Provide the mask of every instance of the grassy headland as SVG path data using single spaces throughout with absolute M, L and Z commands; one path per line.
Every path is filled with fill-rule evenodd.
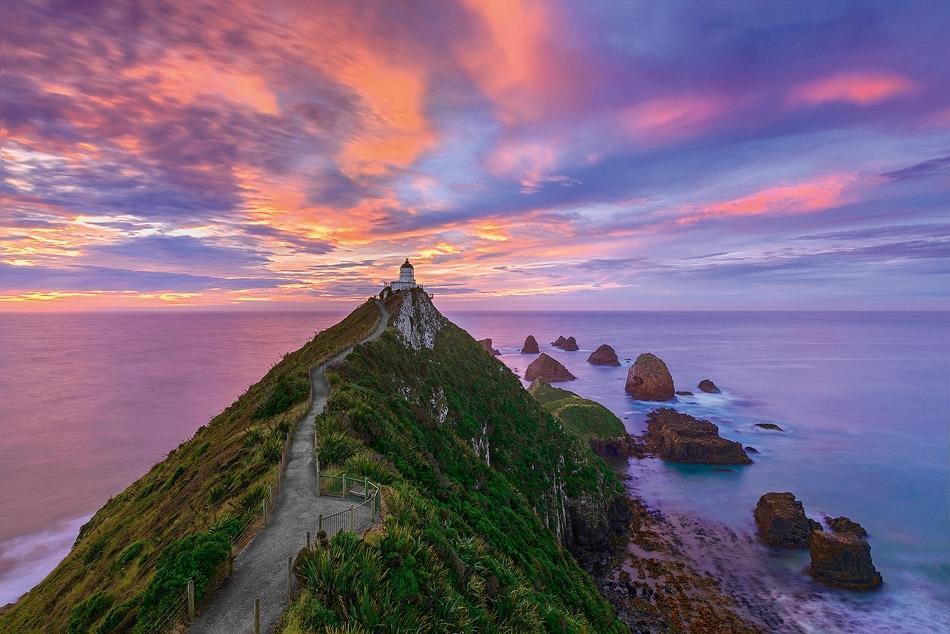
M 299 350 L 284 357 L 263 378 L 132 485 L 108 501 L 82 528 L 77 540 L 67 557 L 40 583 L 0 618 L 0 632 L 77 632 L 146 631 L 171 601 L 182 596 L 188 578 L 195 578 L 198 601 L 205 595 L 210 576 L 229 555 L 228 537 L 238 534 L 259 510 L 280 463 L 283 437 L 306 410 L 309 394 L 309 370 L 370 333 L 378 322 L 378 311 L 373 302 L 366 302 L 338 324 L 321 332 Z

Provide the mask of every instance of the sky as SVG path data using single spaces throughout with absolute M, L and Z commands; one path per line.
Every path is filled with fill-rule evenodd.
M 408 256 L 420 281 L 449 308 L 497 310 L 950 309 L 950 2 L 929 2 L 743 2 L 507 0 L 228 2 L 4 1 L 0 7 L 2 37 L 0 229 L 0 311 L 251 309 L 333 309 L 376 293 Z

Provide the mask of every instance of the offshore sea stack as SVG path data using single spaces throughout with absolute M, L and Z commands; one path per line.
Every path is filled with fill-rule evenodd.
M 810 548 L 811 562 L 809 573 L 818 580 L 831 585 L 853 590 L 868 590 L 876 588 L 882 583 L 882 576 L 873 565 L 869 546 L 866 540 L 857 534 L 848 532 L 830 533 L 815 531 L 811 536 Z
M 579 348 L 577 342 L 573 336 L 566 338 L 559 336 L 555 341 L 550 344 L 553 346 L 559 348 L 565 351 L 577 351 Z
M 717 425 L 708 421 L 698 419 L 670 408 L 660 408 L 649 413 L 646 437 L 649 449 L 664 459 L 672 462 L 723 465 L 740 465 L 752 463 L 740 443 L 719 437 Z
M 798 501 L 792 492 L 769 492 L 759 498 L 754 514 L 759 536 L 764 542 L 771 545 L 792 548 L 807 548 L 813 531 L 822 532 L 821 525 L 809 518 L 805 514 L 802 502 Z
M 614 349 L 609 344 L 602 344 L 588 357 L 588 362 L 594 365 L 611 366 L 619 366 L 620 362 Z
M 528 335 L 521 350 L 521 354 L 536 354 L 540 352 L 538 343 L 533 335 Z
M 714 382 L 709 379 L 705 379 L 700 381 L 697 387 L 703 392 L 708 393 L 721 393 L 721 390 L 716 386 Z
M 533 381 L 537 379 L 542 379 L 550 383 L 557 382 L 574 380 L 576 378 L 558 361 L 545 353 L 541 353 L 538 358 L 531 362 L 528 366 L 525 373 L 525 379 L 529 381 Z
M 493 342 L 491 338 L 485 338 L 477 341 L 487 353 L 495 355 L 500 355 L 500 352 L 492 347 Z
M 662 401 L 671 400 L 674 396 L 675 390 L 671 375 L 665 363 L 652 353 L 645 353 L 638 356 L 636 360 L 629 370 L 625 386 L 625 391 L 638 400 L 645 400 Z

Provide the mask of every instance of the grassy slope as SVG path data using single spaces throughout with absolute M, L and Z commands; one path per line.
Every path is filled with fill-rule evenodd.
M 392 328 L 372 344 L 359 347 L 331 377 L 332 390 L 326 413 L 318 423 L 322 457 L 355 475 L 365 475 L 385 483 L 386 522 L 362 540 L 350 534 L 338 534 L 327 548 L 299 558 L 297 570 L 305 580 L 305 591 L 286 616 L 285 633 L 343 628 L 347 631 L 620 631 L 612 610 L 570 554 L 558 544 L 556 522 L 564 519 L 564 505 L 580 500 L 603 501 L 619 492 L 619 483 L 603 462 L 532 399 L 509 370 L 483 350 L 467 333 L 450 324 L 440 330 L 434 350 L 409 351 Z
M 542 381 L 535 381 L 530 387 L 530 392 L 544 408 L 560 420 L 567 430 L 585 441 L 590 438 L 606 438 L 622 436 L 625 432 L 624 424 L 612 412 L 599 403 L 581 397 L 573 392 L 552 386 Z
M 227 557 L 227 535 L 238 532 L 260 506 L 260 501 L 275 476 L 281 450 L 281 438 L 306 411 L 309 393 L 309 369 L 371 332 L 378 320 L 378 311 L 372 302 L 365 303 L 339 324 L 321 332 L 296 352 L 287 355 L 241 397 L 124 491 L 113 498 L 84 526 L 76 543 L 62 563 L 0 619 L 0 632 L 111 631 L 120 623 L 142 629 L 161 607 L 165 597 L 178 597 L 188 576 L 197 576 L 199 598 L 205 589 L 202 575 Z

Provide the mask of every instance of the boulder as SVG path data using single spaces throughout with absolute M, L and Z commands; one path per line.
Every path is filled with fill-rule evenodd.
M 848 589 L 865 590 L 877 588 L 882 582 L 882 577 L 872 563 L 870 547 L 865 539 L 855 533 L 829 533 L 814 531 L 811 536 L 810 547 L 811 563 L 809 573 L 818 580 L 831 585 Z
M 646 437 L 649 449 L 665 460 L 682 463 L 713 464 L 717 465 L 748 464 L 752 462 L 743 449 L 741 444 L 718 436 L 718 426 L 708 421 L 698 419 L 670 408 L 660 408 L 649 413 Z
M 753 453 L 755 454 L 760 453 L 757 449 L 751 446 L 745 446 L 744 448 L 747 453 Z
M 758 529 L 758 534 L 763 541 L 771 545 L 793 548 L 803 548 L 808 547 L 812 530 L 821 531 L 821 526 L 816 522 L 806 517 L 802 503 L 796 499 L 792 492 L 769 492 L 760 497 L 754 512 L 754 516 Z
M 777 431 L 781 432 L 784 431 L 779 425 L 772 423 L 756 423 L 752 426 L 763 429 L 773 431 Z
M 540 352 L 539 348 L 539 344 L 533 335 L 529 335 L 525 340 L 524 344 L 521 350 L 521 354 L 536 354 Z
M 825 521 L 832 531 L 838 533 L 849 533 L 865 537 L 868 535 L 866 529 L 858 523 L 844 516 L 834 518 L 824 517 Z
M 693 392 L 689 391 L 675 391 L 675 394 L 681 396 L 693 396 L 694 394 Z
M 558 348 L 561 348 L 564 344 L 567 341 L 565 337 L 561 336 L 559 336 L 555 341 L 551 342 L 551 345 Z
M 533 381 L 537 379 L 542 379 L 550 383 L 555 382 L 574 380 L 576 378 L 559 362 L 545 353 L 541 353 L 538 357 L 528 365 L 525 374 L 525 379 L 529 381 Z
M 615 366 L 619 366 L 620 362 L 614 349 L 609 344 L 602 344 L 588 357 L 588 362 L 594 365 Z
M 487 353 L 499 356 L 500 352 L 492 347 L 492 338 L 487 338 L 477 341 L 483 348 Z
M 716 386 L 714 382 L 708 379 L 703 379 L 705 380 L 700 381 L 697 387 L 703 392 L 708 393 L 721 393 L 721 390 Z
M 670 373 L 665 363 L 652 353 L 645 353 L 638 356 L 636 360 L 629 370 L 625 386 L 625 391 L 638 400 L 648 400 L 663 401 L 672 399 L 675 392 L 673 381 Z

